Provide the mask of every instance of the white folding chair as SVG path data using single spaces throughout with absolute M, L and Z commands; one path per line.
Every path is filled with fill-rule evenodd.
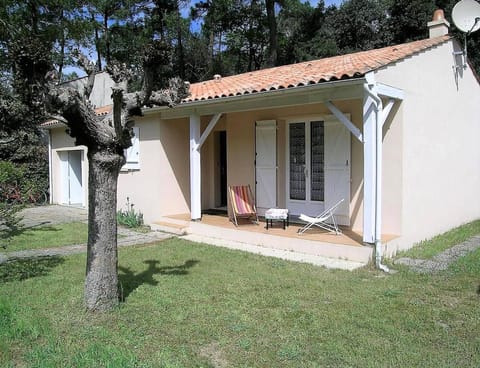
M 299 215 L 299 219 L 307 223 L 307 224 L 298 230 L 298 234 L 302 234 L 313 226 L 316 226 L 328 231 L 333 232 L 337 235 L 342 234 L 336 222 L 334 214 L 335 211 L 338 207 L 345 199 L 342 199 L 334 205 L 317 216 L 313 217 L 303 214 Z

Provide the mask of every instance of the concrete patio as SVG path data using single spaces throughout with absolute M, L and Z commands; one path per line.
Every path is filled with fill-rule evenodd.
M 252 252 L 260 254 L 315 264 L 331 268 L 353 269 L 365 266 L 369 263 L 373 255 L 373 248 L 362 244 L 362 235 L 347 228 L 342 228 L 342 234 L 337 235 L 315 228 L 300 236 L 297 232 L 302 225 L 293 222 L 284 230 L 281 223 L 275 223 L 273 228 L 267 230 L 263 218 L 258 225 L 243 219 L 237 228 L 225 215 L 203 215 L 201 221 L 190 221 L 188 213 L 161 218 L 152 225 L 153 229 L 175 233 L 189 240 Z M 395 236 L 385 235 L 385 240 L 390 240 Z
M 240 220 L 238 228 L 224 215 L 202 215 L 202 221 L 190 222 L 188 213 L 164 218 L 151 225 L 153 231 L 144 234 L 136 233 L 127 229 L 119 228 L 119 247 L 135 244 L 148 243 L 169 237 L 173 234 L 190 241 L 244 251 L 261 255 L 317 265 L 329 268 L 351 270 L 366 266 L 372 258 L 373 249 L 361 243 L 361 235 L 342 227 L 342 235 L 337 235 L 318 229 L 312 229 L 302 235 L 296 234 L 301 225 L 292 222 L 284 231 L 281 223 L 274 223 L 274 227 L 267 230 L 262 218 L 258 225 L 246 220 Z M 85 208 L 62 206 L 55 206 L 33 207 L 23 211 L 23 224 L 28 227 L 51 225 L 64 222 L 79 221 L 86 222 L 88 214 Z M 69 249 L 47 249 L 41 252 L 48 253 L 79 253 L 85 252 L 85 245 L 65 247 Z M 9 256 L 23 257 L 32 256 L 28 251 L 23 254 L 18 254 Z

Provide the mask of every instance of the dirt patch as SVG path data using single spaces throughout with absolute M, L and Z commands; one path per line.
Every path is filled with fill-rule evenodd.
M 219 344 L 216 342 L 211 343 L 211 344 L 201 347 L 199 352 L 201 357 L 208 359 L 211 364 L 216 368 L 226 368 L 230 365 L 224 356 L 224 354 L 220 348 Z

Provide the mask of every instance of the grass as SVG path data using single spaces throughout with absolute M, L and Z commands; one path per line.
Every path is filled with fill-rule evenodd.
M 337 271 L 178 240 L 171 239 L 152 246 L 119 249 L 119 272 L 124 301 L 114 313 L 95 315 L 87 314 L 82 307 L 85 255 L 77 255 L 64 258 L 44 258 L 15 267 L 11 264 L 0 265 L 0 366 L 8 367 L 235 367 L 480 367 L 480 320 L 478 316 L 480 297 L 477 293 L 480 280 L 480 251 L 469 254 L 442 273 L 420 276 L 403 267 L 395 274 L 387 275 L 368 268 L 353 272 Z
M 14 252 L 30 249 L 50 248 L 76 244 L 85 244 L 87 241 L 87 224 L 80 222 L 73 222 L 63 224 L 39 227 L 30 228 L 20 232 L 20 234 L 12 237 L 7 244 L 6 249 L 0 249 L 1 251 Z
M 412 248 L 406 251 L 401 253 L 402 256 L 423 259 L 430 259 L 447 249 L 463 242 L 475 235 L 480 234 L 480 219 L 451 230 L 443 234 L 437 236 L 431 239 L 420 242 Z
M 88 236 L 87 229 L 87 223 L 77 222 L 31 228 L 23 231 L 19 234 L 10 238 L 6 245 L 6 248 L 0 248 L 0 251 L 11 252 L 34 249 L 52 248 L 69 245 L 82 244 L 86 244 Z M 145 233 L 152 230 L 147 226 L 141 226 L 130 230 L 141 233 Z M 119 233 L 118 240 L 126 236 Z
M 0 251 L 12 252 L 33 249 L 38 249 L 50 247 L 57 247 L 66 245 L 83 244 L 87 242 L 87 224 L 81 222 L 63 223 L 62 224 L 30 228 L 26 229 L 10 239 L 5 250 L 0 248 Z

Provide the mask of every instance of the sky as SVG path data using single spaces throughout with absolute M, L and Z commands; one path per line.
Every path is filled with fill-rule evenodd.
M 338 6 L 341 4 L 342 0 L 325 0 L 325 6 L 335 5 Z M 318 1 L 319 0 L 309 0 L 310 4 L 315 7 L 317 5 Z

